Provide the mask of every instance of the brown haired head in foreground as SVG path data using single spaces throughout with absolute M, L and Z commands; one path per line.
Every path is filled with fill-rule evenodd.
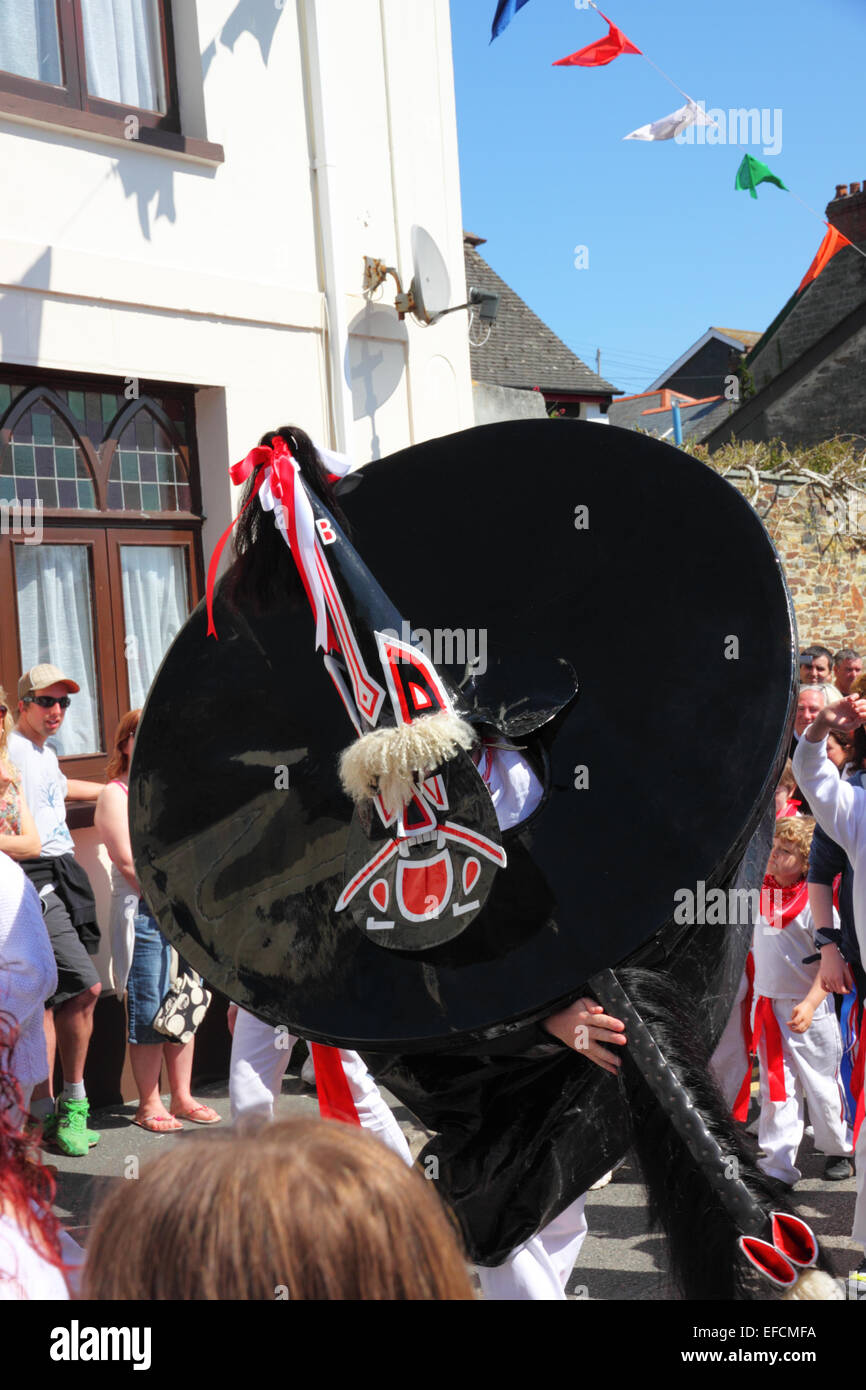
M 179 1144 L 173 1151 L 147 1167 L 137 1181 L 118 1183 L 101 1210 L 89 1240 L 82 1292 L 83 1299 L 119 1300 L 461 1300 L 474 1298 L 458 1241 L 432 1184 L 411 1169 L 380 1141 L 355 1127 L 316 1119 L 297 1119 L 238 1134 L 211 1134 Z

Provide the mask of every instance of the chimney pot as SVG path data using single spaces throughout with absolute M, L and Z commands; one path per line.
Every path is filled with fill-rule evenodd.
M 836 198 L 828 203 L 825 214 L 829 222 L 851 242 L 856 246 L 866 243 L 866 179 L 862 182 L 851 182 L 849 195 L 849 185 L 836 185 Z

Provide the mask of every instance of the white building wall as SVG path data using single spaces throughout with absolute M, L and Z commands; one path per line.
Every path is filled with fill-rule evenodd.
M 323 273 L 316 200 L 304 1 L 280 8 L 264 0 L 174 0 L 185 131 L 224 145 L 225 163 L 216 166 L 126 142 L 44 128 L 0 115 L 0 162 L 4 171 L 4 197 L 0 206 L 0 348 L 4 362 L 189 383 L 225 390 L 227 435 L 222 455 L 203 456 L 205 511 L 221 525 L 230 505 L 224 468 L 268 427 L 291 418 L 325 443 L 333 443 Z M 330 173 L 337 193 L 340 293 L 353 340 L 343 351 L 355 378 L 352 442 L 359 461 L 473 423 L 465 314 L 456 314 L 430 328 L 396 321 L 391 280 L 371 307 L 360 293 L 363 256 L 370 253 L 398 267 L 406 283 L 411 279 L 411 227 L 418 222 L 434 236 L 450 269 L 454 302 L 463 302 L 464 289 L 455 114 L 447 0 L 313 0 L 326 85 Z
M 350 333 L 337 354 L 346 373 L 350 444 L 359 463 L 473 424 L 466 314 L 454 314 L 431 328 L 396 320 L 390 279 L 372 304 L 361 295 L 363 256 L 373 255 L 398 268 L 407 288 L 411 275 L 411 229 L 419 223 L 435 238 L 450 271 L 453 304 L 466 300 L 448 0 L 173 0 L 183 134 L 224 145 L 225 163 L 214 164 L 143 146 L 46 126 L 0 114 L 0 357 L 4 363 L 197 385 L 198 436 L 205 512 L 204 552 L 207 557 L 235 506 L 226 470 L 271 427 L 294 421 L 324 444 L 337 445 L 337 408 L 331 383 L 326 289 Z M 318 39 L 329 145 L 327 170 L 317 169 L 310 46 Z M 327 176 L 339 258 L 329 287 L 317 188 Z M 83 862 L 95 870 L 95 832 L 77 834 Z

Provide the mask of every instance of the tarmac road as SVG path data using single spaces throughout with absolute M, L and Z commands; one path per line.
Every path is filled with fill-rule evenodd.
M 572 1299 L 595 1301 L 663 1301 L 677 1298 L 666 1275 L 665 1247 L 662 1238 L 648 1229 L 646 1198 L 633 1158 L 628 1158 L 607 1186 L 588 1195 L 587 1210 L 589 1233 L 567 1291 Z M 86 1158 L 69 1158 L 46 1149 L 43 1158 L 57 1169 L 56 1211 L 75 1238 L 84 1244 L 92 1211 L 112 1184 L 136 1177 L 141 1166 L 176 1143 L 208 1142 L 210 1128 L 187 1124 L 182 1132 L 155 1136 L 131 1124 L 135 1105 L 110 1107 L 92 1114 L 90 1124 L 102 1137 Z M 814 1153 L 811 1139 L 805 1138 L 798 1161 L 804 1175 L 793 1194 L 800 1214 L 811 1223 L 839 1277 L 846 1280 L 863 1255 L 849 1237 L 855 1201 L 855 1179 L 835 1183 L 822 1180 L 823 1156 Z M 314 1093 L 293 1072 L 287 1074 L 277 1109 L 279 1118 L 319 1112 Z M 221 1114 L 228 1125 L 230 1114 L 226 1083 L 218 1083 L 195 1092 Z M 415 1154 L 427 1139 L 406 1110 L 388 1096 Z

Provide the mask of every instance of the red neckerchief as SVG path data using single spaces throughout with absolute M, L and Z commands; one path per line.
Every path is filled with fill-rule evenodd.
M 794 798 L 789 798 L 783 810 L 777 818 L 787 818 L 794 817 L 798 814 L 800 806 L 802 805 L 801 801 Z
M 786 887 L 779 885 L 772 874 L 767 873 L 764 878 L 761 896 L 761 914 L 770 925 L 777 928 L 784 928 L 801 912 L 808 902 L 808 885 L 805 879 Z M 781 915 L 777 914 L 776 905 L 781 901 Z

